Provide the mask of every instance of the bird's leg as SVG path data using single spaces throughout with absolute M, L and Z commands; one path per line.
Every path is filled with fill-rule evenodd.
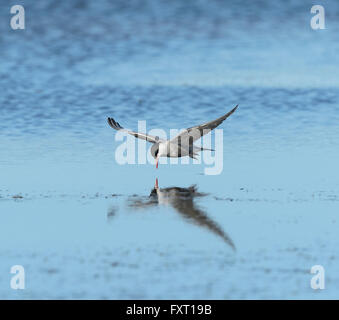
M 158 186 L 158 178 L 156 178 L 155 186 L 155 190 L 156 189 L 160 188 Z
M 156 169 L 158 169 L 158 162 L 159 158 L 157 156 L 156 161 Z

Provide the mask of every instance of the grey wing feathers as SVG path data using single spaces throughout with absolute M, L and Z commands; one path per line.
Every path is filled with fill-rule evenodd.
M 121 125 L 112 118 L 108 118 L 107 120 L 109 125 L 114 129 L 117 130 L 122 130 L 137 138 L 138 138 L 154 143 L 159 142 L 159 137 L 157 137 L 149 135 L 142 133 L 132 131 L 124 129 Z
M 218 118 L 207 123 L 192 127 L 187 129 L 188 133 L 190 130 L 197 129 L 208 129 L 212 130 L 216 128 L 218 126 L 232 114 L 237 109 L 238 105 L 236 105 L 233 109 L 224 115 Z
M 238 105 L 235 107 L 230 111 L 224 115 L 216 119 L 206 123 L 196 126 L 188 128 L 173 139 L 174 140 L 171 141 L 188 139 L 189 138 L 193 140 L 193 142 L 197 140 L 202 136 L 208 133 L 212 130 L 216 128 L 218 126 L 232 114 L 237 109 Z

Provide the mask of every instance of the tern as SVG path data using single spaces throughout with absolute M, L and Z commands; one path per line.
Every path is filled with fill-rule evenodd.
M 193 144 L 194 142 L 217 127 L 232 114 L 234 113 L 238 106 L 237 104 L 232 110 L 218 118 L 209 122 L 188 128 L 183 131 L 171 140 L 165 140 L 161 139 L 157 136 L 154 136 L 143 133 L 131 131 L 124 128 L 112 118 L 108 117 L 108 123 L 114 130 L 122 130 L 131 135 L 137 138 L 145 140 L 152 143 L 151 152 L 156 161 L 156 168 L 158 168 L 158 161 L 160 157 L 179 157 L 188 156 L 195 159 L 199 152 L 205 150 L 213 151 L 215 150 L 199 147 Z

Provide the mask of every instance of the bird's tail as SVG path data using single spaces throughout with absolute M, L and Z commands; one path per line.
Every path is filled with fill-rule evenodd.
M 200 150 L 201 151 L 216 151 L 213 149 L 205 148 L 201 147 Z
M 189 154 L 189 157 L 193 159 L 198 160 L 197 156 L 199 155 L 196 153 L 193 154 Z
M 193 148 L 193 153 L 199 152 L 202 151 L 216 151 L 213 149 L 211 149 L 198 146 L 194 145 Z
M 206 148 L 194 146 L 193 151 L 189 156 L 192 158 L 197 160 L 196 156 L 198 156 L 200 151 L 216 151 L 213 149 Z

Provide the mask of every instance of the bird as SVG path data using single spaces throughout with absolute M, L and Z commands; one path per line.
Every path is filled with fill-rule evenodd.
M 211 152 L 215 150 L 196 146 L 193 143 L 197 140 L 217 127 L 232 114 L 233 114 L 238 107 L 237 104 L 233 109 L 216 119 L 202 124 L 185 129 L 172 139 L 168 140 L 161 139 L 157 136 L 149 135 L 145 133 L 135 132 L 124 128 L 116 121 L 109 116 L 107 120 L 109 125 L 114 129 L 119 131 L 121 130 L 137 138 L 153 143 L 151 149 L 151 153 L 156 162 L 156 167 L 158 170 L 158 162 L 160 157 L 175 157 L 177 158 L 187 156 L 191 158 L 196 159 L 198 152 L 207 150 Z

